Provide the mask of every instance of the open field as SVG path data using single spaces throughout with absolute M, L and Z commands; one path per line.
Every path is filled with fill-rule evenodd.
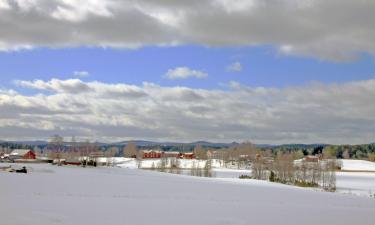
M 228 178 L 214 179 L 175 175 L 150 171 L 124 169 L 120 168 L 95 168 L 59 167 L 46 164 L 30 165 L 31 172 L 27 174 L 0 173 L 0 196 L 2 200 L 0 206 L 1 215 L 0 224 L 9 225 L 38 225 L 63 224 L 67 225 L 86 224 L 98 225 L 103 224 L 199 224 L 205 225 L 214 224 L 280 224 L 280 220 L 289 225 L 314 224 L 359 224 L 363 225 L 372 224 L 374 220 L 375 200 L 347 195 L 321 192 L 255 180 L 241 180 Z
M 342 169 L 343 171 L 358 172 L 375 172 L 375 163 L 373 162 L 362 160 L 351 160 L 343 159 L 342 162 Z

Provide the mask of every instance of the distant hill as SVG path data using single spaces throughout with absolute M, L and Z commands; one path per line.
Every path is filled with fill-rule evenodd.
M 327 144 L 284 144 L 280 145 L 264 145 L 264 147 L 269 148 L 289 148 L 293 149 L 296 148 L 303 149 L 307 148 L 324 147 L 329 145 Z M 257 147 L 261 147 L 263 146 L 259 146 Z
M 141 140 L 130 140 L 128 141 L 124 141 L 112 143 L 109 143 L 109 145 L 126 145 L 130 142 L 132 142 L 138 146 L 142 146 L 157 145 L 161 143 L 157 142 Z
M 14 144 L 29 145 L 34 145 L 32 146 L 41 145 L 45 145 L 49 142 L 37 140 L 35 141 L 5 141 L 1 140 L 0 143 L 10 143 Z
M 226 143 L 202 141 L 198 141 L 186 143 L 182 142 L 164 142 L 141 140 L 128 140 L 124 141 L 110 143 L 96 142 L 91 144 L 95 144 L 100 147 L 113 146 L 126 146 L 130 141 L 134 143 L 139 147 L 147 148 L 149 146 L 172 147 L 178 147 L 176 148 L 182 147 L 193 148 L 197 145 L 201 145 L 202 147 L 215 148 L 224 148 L 233 147 L 241 144 L 236 142 Z M 283 144 L 279 145 L 263 144 L 255 144 L 256 147 L 263 149 L 310 149 L 320 147 L 325 147 L 330 144 L 322 144 L 316 143 L 318 144 Z M 49 142 L 40 140 L 28 141 L 8 141 L 0 140 L 0 144 L 3 143 L 7 143 L 24 145 L 35 146 L 45 146 Z M 64 145 L 68 146 L 72 143 L 67 141 L 68 142 L 64 142 Z M 86 142 L 78 142 L 75 144 L 83 144 Z M 375 143 L 372 143 L 373 146 Z
M 193 146 L 200 145 L 206 147 L 211 147 L 215 148 L 228 147 L 239 145 L 239 144 L 235 142 L 229 143 L 216 143 L 204 141 L 199 141 L 187 143 L 179 142 L 158 142 L 154 141 L 136 140 L 131 140 L 129 141 L 124 141 L 108 144 L 111 145 L 127 145 L 128 142 L 132 142 L 136 144 L 138 146 L 144 147 L 147 146 Z

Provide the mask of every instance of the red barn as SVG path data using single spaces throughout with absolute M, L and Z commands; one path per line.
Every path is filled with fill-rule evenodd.
M 9 157 L 13 159 L 36 159 L 36 155 L 32 150 L 26 149 L 16 149 L 11 152 Z
M 195 154 L 192 152 L 188 152 L 186 153 L 182 153 L 180 154 L 180 158 L 185 159 L 194 159 L 195 158 Z
M 154 150 L 143 150 L 142 153 L 142 158 L 161 158 L 163 156 L 163 152 L 162 151 Z
M 163 156 L 166 158 L 179 158 L 180 156 L 180 152 L 174 151 L 168 151 L 164 152 Z

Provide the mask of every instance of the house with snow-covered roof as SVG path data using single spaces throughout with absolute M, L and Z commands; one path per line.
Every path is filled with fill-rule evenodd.
M 159 150 L 142 150 L 141 153 L 142 158 L 144 159 L 151 158 L 151 159 L 156 158 L 160 158 L 162 157 L 164 152 Z
M 9 158 L 13 160 L 16 159 L 36 159 L 36 155 L 32 150 L 28 149 L 15 149 L 10 153 Z

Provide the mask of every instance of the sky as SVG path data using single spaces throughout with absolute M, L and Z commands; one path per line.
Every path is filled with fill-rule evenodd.
M 250 141 L 260 144 L 306 143 L 355 144 L 375 142 L 375 107 L 372 103 L 375 96 L 375 24 L 375 2 L 348 0 L 209 0 L 173 1 L 65 0 L 0 0 L 0 27 L 5 28 L 0 30 L 0 140 L 46 140 L 54 134 L 106 142 L 135 139 L 185 142 L 203 140 L 219 142 Z

